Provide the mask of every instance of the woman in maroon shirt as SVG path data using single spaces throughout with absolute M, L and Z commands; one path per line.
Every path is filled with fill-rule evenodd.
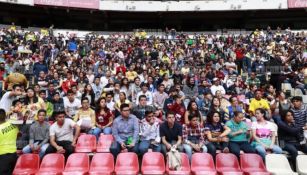
M 113 121 L 114 116 L 112 112 L 112 111 L 109 110 L 106 105 L 106 99 L 104 98 L 99 98 L 96 105 L 96 112 L 95 110 L 96 115 L 96 119 L 97 127 L 99 127 L 104 134 L 111 134 L 112 132 L 112 128 L 111 128 Z

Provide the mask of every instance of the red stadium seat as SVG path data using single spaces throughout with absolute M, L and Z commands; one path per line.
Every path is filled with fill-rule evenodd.
M 38 154 L 22 154 L 18 159 L 13 172 L 13 175 L 19 175 L 24 174 L 31 175 L 36 173 L 39 169 L 39 165 L 40 159 Z
M 109 150 L 111 146 L 114 139 L 112 135 L 105 135 L 101 134 L 99 138 L 99 140 L 97 146 L 97 152 L 109 152 Z
M 114 158 L 112 154 L 110 153 L 97 153 L 93 156 L 89 172 L 90 175 L 109 175 L 113 173 L 114 169 Z
M 191 171 L 193 175 L 215 175 L 217 174 L 214 163 L 213 159 L 211 155 L 207 153 L 195 153 L 192 155 L 191 166 Z
M 164 157 L 161 153 L 155 152 L 149 152 L 145 153 L 142 160 L 142 164 L 141 171 L 143 175 L 145 174 L 150 175 L 160 175 L 165 173 L 165 164 Z
M 48 154 L 43 158 L 38 174 L 42 175 L 43 174 L 61 174 L 64 170 L 65 163 L 65 159 L 63 155 L 64 154 L 51 153 L 53 154 Z
M 63 173 L 65 175 L 80 175 L 87 174 L 89 170 L 89 156 L 85 153 L 74 153 L 69 156 L 66 164 L 65 169 Z
M 182 170 L 169 170 L 168 164 L 168 160 L 167 162 L 166 169 L 167 174 L 172 175 L 189 175 L 190 173 L 190 165 L 188 157 L 185 153 L 181 153 L 182 164 L 181 169 Z
M 80 153 L 84 153 L 95 152 L 96 150 L 96 137 L 94 135 L 90 135 L 87 134 L 79 136 L 78 140 L 76 145 L 75 152 Z
M 221 154 L 217 154 L 216 159 L 216 168 L 217 172 L 221 174 L 222 175 L 243 175 L 243 171 L 242 173 L 240 169 L 239 163 L 236 156 L 233 154 L 227 153 L 219 153 Z
M 267 171 L 262 159 L 258 154 L 244 154 L 240 156 L 240 158 L 241 170 L 247 175 L 252 175 L 261 174 L 265 175 L 267 174 L 269 175 L 268 171 Z
M 118 175 L 134 175 L 138 174 L 139 170 L 139 164 L 138 157 L 135 153 L 129 152 L 125 152 L 127 153 L 121 153 L 117 156 L 115 168 L 115 173 Z

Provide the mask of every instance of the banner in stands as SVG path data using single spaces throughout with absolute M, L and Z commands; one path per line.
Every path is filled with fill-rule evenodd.
M 307 8 L 307 0 L 288 0 L 288 8 Z
M 68 7 L 77 8 L 94 9 L 99 9 L 99 0 L 34 0 L 34 5 L 42 5 L 53 6 Z

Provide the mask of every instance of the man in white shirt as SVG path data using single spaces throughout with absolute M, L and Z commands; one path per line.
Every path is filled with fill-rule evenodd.
M 226 95 L 224 94 L 226 93 L 224 87 L 220 85 L 220 82 L 218 78 L 214 78 L 213 80 L 213 84 L 210 89 L 212 94 L 216 94 L 216 91 L 219 91 L 217 90 L 221 91 L 222 95 Z
M 79 136 L 80 132 L 80 128 L 73 120 L 66 118 L 65 117 L 65 113 L 66 112 L 62 111 L 55 114 L 56 121 L 55 123 L 51 125 L 49 133 L 50 133 L 50 144 L 47 149 L 45 153 L 47 154 L 50 153 L 58 153 L 65 154 L 67 160 L 68 156 L 74 152 L 74 148 L 76 144 L 77 139 Z M 75 130 L 75 134 L 74 136 L 74 132 Z
M 154 152 L 161 152 L 161 143 L 160 145 L 161 140 L 159 130 L 159 119 L 156 118 L 153 111 L 146 111 L 145 114 L 146 117 L 142 120 L 141 119 L 140 128 L 140 139 L 141 141 L 139 145 L 139 151 L 141 156 L 145 154 L 148 150 L 150 148 L 152 148 Z
M 64 99 L 64 106 L 66 115 L 72 119 L 75 115 L 79 108 L 81 108 L 81 101 L 78 99 L 76 99 L 72 90 L 68 90 L 67 93 L 67 97 L 62 98 Z
M 111 71 L 108 70 L 108 72 L 107 70 L 105 76 L 102 76 L 100 79 L 100 81 L 103 89 L 109 82 L 110 77 L 111 79 Z
M 100 97 L 103 91 L 103 87 L 104 87 L 102 83 L 101 84 L 101 80 L 100 77 L 95 77 L 94 81 L 95 82 L 91 84 L 93 90 L 95 95 L 95 101 L 97 101 Z
M 114 111 L 115 110 L 114 105 L 115 107 L 115 102 L 113 101 L 113 97 L 112 93 L 107 93 L 106 96 L 106 104 L 110 111 Z
M 141 92 L 138 93 L 136 99 L 136 105 L 139 105 L 139 96 L 141 95 L 145 95 L 146 97 L 147 105 L 152 106 L 153 104 L 153 97 L 152 92 L 148 91 L 148 87 L 149 88 L 147 83 L 142 83 L 141 88 Z
M 22 95 L 22 93 L 20 85 L 16 85 L 18 84 L 14 85 L 13 84 L 12 91 L 9 91 L 5 93 L 2 97 L 0 101 L 0 108 L 4 109 L 7 114 L 9 112 L 11 107 L 14 100 L 16 100 L 18 96 Z

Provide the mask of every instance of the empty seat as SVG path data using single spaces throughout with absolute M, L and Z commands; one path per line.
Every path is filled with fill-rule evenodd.
M 297 173 L 294 173 L 291 168 L 289 163 L 285 155 L 279 154 L 270 154 L 266 155 L 266 167 L 268 171 L 274 175 L 297 175 Z
M 74 153 L 69 156 L 66 164 L 65 169 L 63 173 L 65 175 L 80 175 L 87 174 L 89 170 L 89 156 L 85 153 Z
M 181 155 L 182 164 L 181 169 L 176 171 L 177 170 L 170 170 L 168 165 L 168 161 L 167 160 L 166 169 L 166 173 L 170 175 L 186 175 L 190 174 L 190 165 L 188 156 L 184 153 L 180 153 Z
M 193 175 L 204 175 L 202 174 L 211 175 L 215 175 L 217 174 L 214 163 L 213 159 L 211 155 L 207 153 L 195 153 L 192 155 L 191 164 L 191 171 Z
M 99 152 L 109 152 L 109 150 L 112 144 L 113 140 L 114 140 L 113 135 L 105 135 L 101 134 L 99 138 L 99 141 L 98 142 L 96 151 Z
M 268 171 L 267 171 L 262 159 L 258 154 L 242 154 L 244 155 L 240 155 L 240 159 L 241 169 L 246 175 L 250 175 L 263 174 L 263 175 L 267 174 L 269 175 Z
M 307 95 L 302 95 L 302 99 L 304 104 L 307 104 Z
M 96 137 L 93 135 L 84 134 L 84 135 L 79 136 L 78 140 L 76 145 L 75 152 L 84 153 L 95 152 L 96 150 Z
M 115 168 L 115 173 L 121 175 L 134 175 L 138 174 L 139 170 L 139 164 L 138 157 L 135 153 L 131 152 L 124 152 L 126 153 L 121 153 L 117 156 Z
M 145 174 L 150 175 L 160 175 L 165 173 L 165 164 L 164 157 L 161 153 L 157 152 L 149 152 L 145 153 L 142 160 L 142 164 L 141 171 L 143 175 Z
M 30 175 L 35 174 L 39 169 L 39 165 L 40 159 L 38 154 L 22 154 L 18 159 L 13 172 L 13 175 L 25 174 Z
M 243 173 L 240 168 L 239 163 L 236 156 L 234 154 L 228 153 L 221 153 L 216 156 L 216 168 L 217 172 L 221 174 L 222 175 L 232 174 L 233 175 L 243 175 Z
M 63 172 L 64 170 L 65 163 L 65 159 L 63 155 L 64 154 L 51 153 L 53 154 L 47 154 L 43 159 L 38 173 L 36 174 L 59 174 Z
M 98 174 L 108 175 L 112 174 L 114 170 L 114 158 L 112 154 L 110 153 L 96 153 L 93 157 L 92 159 L 90 168 L 89 173 L 91 175 L 100 175 Z
M 298 155 L 296 161 L 298 162 L 296 163 L 297 169 L 296 167 L 297 172 L 301 175 L 307 175 L 307 168 L 306 164 L 307 160 L 307 155 Z

